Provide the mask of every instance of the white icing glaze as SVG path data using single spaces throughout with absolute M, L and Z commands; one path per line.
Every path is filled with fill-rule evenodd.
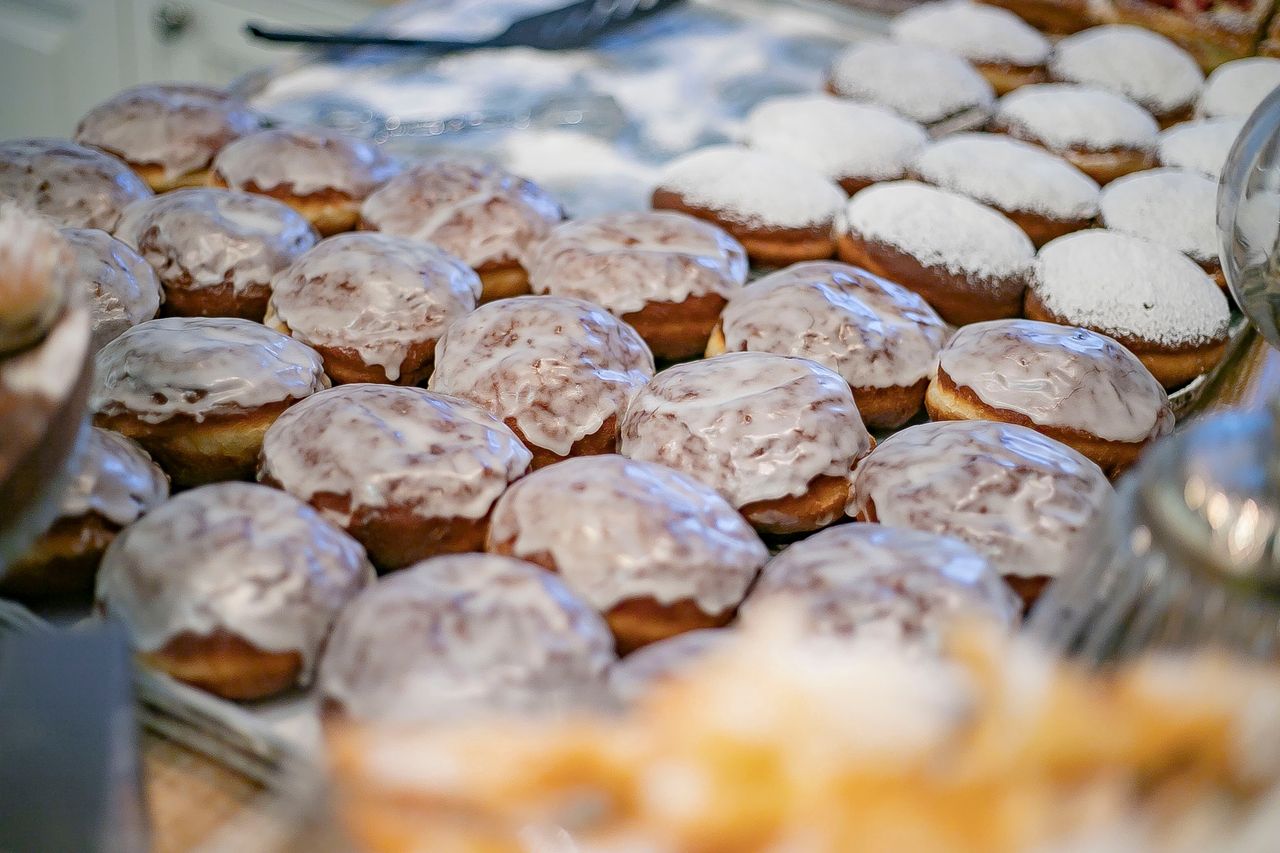
M 740 290 L 747 276 L 747 260 L 742 246 L 719 227 L 690 216 L 672 212 L 655 211 L 611 214 L 567 222 L 556 227 L 528 256 L 530 287 L 536 293 L 579 298 L 601 305 L 617 316 L 638 311 L 651 303 L 680 303 L 691 297 L 714 294 L 727 298 Z
M 214 160 L 213 171 L 232 189 L 246 189 L 252 183 L 260 192 L 282 188 L 301 196 L 333 190 L 361 200 L 395 174 L 396 168 L 372 142 L 313 127 L 263 130 L 241 138 L 222 149 Z
M 953 421 L 912 426 L 885 439 L 858 467 L 849 514 L 855 516 L 872 502 L 877 520 L 888 527 L 901 527 L 953 536 L 971 545 L 1005 575 L 1055 577 L 1078 566 L 1096 533 L 1092 527 L 1109 513 L 1115 492 L 1098 466 L 1070 448 L 1023 426 L 983 421 Z
M 106 551 L 98 576 L 96 598 L 108 616 L 122 620 L 136 649 L 154 653 L 182 634 L 206 638 L 224 630 L 265 652 L 298 652 L 302 659 L 301 684 L 309 681 L 320 651 L 339 612 L 375 575 L 360 545 L 296 498 L 274 489 L 247 483 L 220 483 L 185 492 L 160 505 L 119 534 Z
M 669 468 L 612 455 L 573 458 L 542 469 L 512 485 L 495 505 L 489 533 L 490 544 L 511 542 L 514 556 L 525 558 L 547 553 L 566 583 L 596 609 L 604 612 L 623 602 L 650 597 L 665 607 L 689 599 L 710 616 L 725 614 L 740 603 L 769 553 L 753 529 L 714 489 Z
M 714 487 L 737 508 L 758 501 L 805 494 L 811 481 L 818 476 L 850 477 L 855 462 L 869 451 L 871 441 L 855 405 L 848 383 L 835 372 L 809 360 L 755 352 L 738 352 L 678 365 L 663 371 L 635 395 L 620 424 L 620 450 L 630 458 L 664 464 Z
M 92 316 L 93 351 L 97 351 L 128 328 L 155 317 L 164 296 L 153 268 L 129 246 L 100 230 L 65 228 L 61 233 L 75 254 L 76 278 L 88 292 Z
M 1280 59 L 1265 57 L 1250 57 L 1227 62 L 1217 67 L 1206 80 L 1196 111 L 1198 116 L 1207 118 L 1226 117 L 1246 119 L 1275 88 L 1280 87 Z
M 924 4 L 908 9 L 894 18 L 890 25 L 890 34 L 899 41 L 921 44 L 947 51 L 975 62 L 1024 67 L 1041 66 L 1049 56 L 1051 48 L 1046 38 L 1016 15 L 1006 9 L 962 0 L 944 0 Z
M 4 307 L 0 317 L 0 353 L 7 353 L 38 342 L 53 326 L 68 304 L 79 296 L 78 282 L 73 281 L 74 253 L 53 223 L 45 218 L 14 203 L 0 202 L 0 302 Z
M 919 295 L 900 286 L 843 263 L 821 261 L 797 264 L 761 278 L 730 299 L 720 318 L 727 351 L 755 351 L 807 358 L 835 370 L 855 389 L 909 387 L 933 375 L 938 355 L 949 333 L 945 323 Z
M 110 431 L 91 427 L 75 464 L 75 476 L 62 493 L 59 512 L 60 518 L 75 518 L 94 513 L 119 526 L 129 525 L 169 496 L 169 480 L 144 450 L 128 438 Z
M 997 125 L 1007 128 L 1011 134 L 1054 150 L 1108 151 L 1113 149 L 1154 150 L 1159 128 L 1155 119 L 1144 109 L 1125 97 L 1097 87 L 1056 83 L 1024 86 L 1006 95 L 998 102 L 994 119 Z
M 1132 236 L 1104 230 L 1088 230 L 1055 239 L 1041 249 L 1030 288 L 1049 311 L 1066 322 L 1117 337 L 1173 347 L 1202 345 L 1225 338 L 1230 317 L 1228 301 L 1214 281 L 1194 262 L 1172 248 Z
M 1112 339 L 1088 330 L 1017 318 L 979 323 L 961 328 L 940 355 L 940 368 L 958 387 L 970 389 L 986 405 L 1022 414 L 1038 425 L 1083 431 L 1109 441 L 1142 442 L 1173 430 L 1173 417 L 1165 390 L 1138 358 Z
M 1062 39 L 1056 45 L 1048 67 L 1052 78 L 1066 82 L 1092 85 L 1123 95 L 1157 115 L 1176 112 L 1190 107 L 1198 97 L 1204 81 L 1204 75 L 1195 59 L 1186 51 L 1164 36 L 1150 30 L 1130 25 L 1109 25 L 1090 28 Z
M 1216 261 L 1219 254 L 1217 220 L 1217 181 L 1195 172 L 1177 169 L 1161 168 L 1130 174 L 1110 183 L 1103 191 L 1100 202 L 1101 218 L 1104 227 L 1141 237 L 1175 248 L 1201 263 Z
M 1205 119 L 1181 123 L 1162 132 L 1158 140 L 1157 149 L 1159 162 L 1166 167 L 1183 168 L 1203 173 L 1216 181 L 1219 177 L 1230 150 L 1244 125 L 1244 118 L 1229 118 Z
M 652 355 L 637 333 L 601 308 L 581 300 L 546 296 L 528 296 L 496 301 L 483 306 L 452 324 L 437 345 L 435 370 L 428 383 L 431 390 L 468 399 L 504 420 L 513 419 L 527 442 L 560 455 L 567 455 L 573 443 L 598 431 L 610 416 L 620 416 L 634 393 L 654 374 Z
M 830 83 L 832 90 L 840 96 L 878 104 L 924 124 L 932 124 L 970 109 L 988 109 L 994 101 L 994 89 L 968 62 L 952 53 L 925 45 L 871 40 L 856 43 L 845 50 L 836 60 L 831 70 Z
M 614 695 L 626 704 L 640 700 L 655 687 L 679 675 L 706 655 L 714 653 L 735 635 L 732 631 L 724 629 L 701 629 L 683 633 L 642 647 L 615 663 L 609 670 L 609 685 Z
M 439 338 L 451 322 L 473 310 L 481 292 L 480 279 L 468 265 L 432 245 L 376 232 L 339 234 L 315 245 L 274 278 L 269 310 L 271 318 L 284 322 L 294 338 L 316 347 L 340 347 L 354 350 L 366 365 L 382 367 L 389 382 L 399 379 L 403 362 L 413 347 Z
M 418 389 L 374 384 L 351 384 L 319 392 L 286 410 L 265 432 L 258 478 L 272 481 L 307 502 L 320 494 L 344 496 L 351 502 L 346 512 L 321 508 L 320 513 L 341 526 L 347 526 L 358 509 L 395 507 L 425 519 L 482 518 L 508 484 L 527 470 L 532 455 L 506 426 L 474 404 Z
M 598 696 L 613 658 L 613 638 L 602 618 L 574 596 L 558 577 L 526 562 L 493 555 L 470 554 L 434 558 L 382 578 L 347 607 L 338 621 L 322 662 L 318 685 L 322 697 L 356 720 L 399 723 L 464 717 L 486 712 L 556 712 Z
M 44 138 L 27 138 L 0 142 L 0 198 L 11 198 L 21 206 L 48 217 L 58 224 L 69 227 L 94 228 L 110 231 L 114 228 L 124 207 L 132 201 L 153 195 L 148 186 L 120 160 L 100 151 L 60 139 Z
M 133 326 L 97 353 L 89 408 L 108 417 L 125 413 L 154 424 L 182 414 L 200 421 L 207 415 L 236 413 L 279 402 L 299 400 L 329 385 L 318 354 L 305 345 L 257 323 L 233 318 L 161 318 Z

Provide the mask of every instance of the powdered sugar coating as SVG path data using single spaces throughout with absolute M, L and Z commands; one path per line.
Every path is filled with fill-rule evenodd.
M 75 462 L 75 475 L 60 496 L 59 518 L 77 518 L 93 513 L 118 526 L 129 525 L 169 496 L 169 479 L 140 446 L 118 433 L 92 427 L 88 431 L 84 446 Z
M 1144 109 L 1125 97 L 1097 87 L 1060 83 L 1024 86 L 1006 95 L 997 103 L 994 122 L 1016 137 L 1043 145 L 1051 150 L 1107 151 L 1116 148 L 1149 151 L 1154 149 L 1159 129 L 1155 119 Z
M 284 412 L 265 433 L 258 476 L 309 502 L 319 495 L 338 495 L 350 500 L 345 512 L 323 507 L 319 511 L 332 522 L 346 527 L 358 510 L 397 507 L 425 519 L 482 518 L 509 483 L 527 470 L 532 455 L 506 426 L 472 403 L 419 389 L 373 384 L 350 384 L 317 393 Z
M 1158 159 L 1162 166 L 1188 169 L 1202 173 L 1216 181 L 1220 175 L 1232 146 L 1243 128 L 1244 118 L 1203 119 L 1179 124 L 1162 132 L 1157 144 Z
M 1229 305 L 1221 290 L 1197 264 L 1175 249 L 1130 235 L 1097 229 L 1070 234 L 1052 241 L 1041 249 L 1030 289 L 1051 313 L 1065 322 L 1116 337 L 1171 347 L 1203 345 L 1226 338 L 1229 321 Z
M 804 494 L 818 476 L 850 477 L 853 465 L 870 450 L 871 441 L 856 407 L 848 383 L 835 372 L 812 361 L 757 352 L 737 352 L 666 368 L 634 396 L 620 424 L 620 453 L 631 458 L 664 464 L 715 488 L 737 508 L 759 501 Z
M 1007 577 L 1057 576 L 1076 567 L 1087 552 L 1097 522 L 1107 516 L 1114 498 L 1112 487 L 1098 466 L 1071 448 L 1024 426 L 984 421 L 949 421 L 912 426 L 885 439 L 858 467 L 849 514 L 855 516 L 873 506 L 875 519 L 884 525 L 952 536 L 970 545 Z
M 1227 62 L 1219 66 L 1211 73 L 1206 81 L 1195 111 L 1199 117 L 1207 118 L 1225 117 L 1247 119 L 1268 95 L 1280 85 L 1280 59 L 1268 57 L 1250 57 Z
M 452 324 L 437 344 L 435 370 L 427 386 L 433 391 L 468 399 L 504 420 L 512 419 L 528 442 L 563 456 L 575 442 L 598 431 L 610 416 L 620 416 L 634 393 L 654 374 L 653 357 L 637 332 L 599 307 L 582 300 L 545 296 L 529 296 L 499 300 L 483 306 Z
M 925 45 L 869 40 L 853 44 L 837 57 L 831 71 L 829 83 L 832 91 L 839 96 L 881 105 L 923 124 L 932 124 L 970 109 L 989 109 L 995 99 L 994 89 L 968 62 L 952 53 Z
M 81 229 L 65 228 L 60 231 L 75 255 L 77 278 L 88 291 L 92 315 L 93 352 L 97 351 L 128 328 L 155 317 L 163 298 L 162 290 L 153 268 L 129 246 L 98 229 Z
M 1107 228 L 1145 238 L 1175 248 L 1201 263 L 1216 261 L 1218 257 L 1217 202 L 1217 181 L 1195 172 L 1177 169 L 1161 168 L 1130 174 L 1109 184 L 1102 193 L 1100 205 L 1102 224 Z
M 396 173 L 396 167 L 373 143 L 332 131 L 315 128 L 277 128 L 248 135 L 223 148 L 214 160 L 213 171 L 229 188 L 243 190 L 254 188 L 264 192 L 280 189 L 301 196 L 329 190 L 338 191 L 356 199 L 363 199 Z
M 298 652 L 302 659 L 301 684 L 309 683 L 317 657 L 340 610 L 375 578 L 361 546 L 297 499 L 281 491 L 247 483 L 221 483 L 184 492 L 157 507 L 119 534 L 108 548 L 98 573 L 96 599 L 108 616 L 122 620 L 136 649 L 154 653 L 179 636 L 209 637 L 218 632 L 228 632 L 264 652 Z
M 845 263 L 820 261 L 797 264 L 761 278 L 730 299 L 720 318 L 727 352 L 754 351 L 806 358 L 837 371 L 853 389 L 909 387 L 933 375 L 938 355 L 949 333 L 946 324 L 921 296 L 903 287 Z
M 123 161 L 100 151 L 65 140 L 49 138 L 27 138 L 0 142 L 0 198 L 10 198 L 22 207 L 42 214 L 61 226 L 113 230 L 123 210 L 130 202 L 153 195 L 150 189 Z
M 735 636 L 732 631 L 724 629 L 700 629 L 676 635 L 645 646 L 632 652 L 612 666 L 609 671 L 609 685 L 614 695 L 627 705 L 640 699 L 656 686 L 677 676 L 689 666 L 708 654 L 712 654 L 726 642 Z
M 944 50 L 974 62 L 1030 67 L 1043 65 L 1052 50 L 1046 38 L 1016 15 L 1006 9 L 960 0 L 942 0 L 909 8 L 894 18 L 890 25 L 890 34 L 899 41 L 920 44 Z
M 688 298 L 713 294 L 727 298 L 740 291 L 748 273 L 745 249 L 732 237 L 713 224 L 673 211 L 615 213 L 567 222 L 556 227 L 528 256 L 530 288 L 536 293 L 578 298 L 599 304 L 618 316 L 641 310 L 649 303 L 682 303 Z
M 1090 28 L 1065 38 L 1057 43 L 1048 66 L 1052 78 L 1065 82 L 1093 85 L 1122 95 L 1158 115 L 1177 112 L 1189 108 L 1197 99 L 1204 81 L 1204 75 L 1195 59 L 1186 51 L 1164 36 L 1145 28 L 1129 25 L 1109 25 Z

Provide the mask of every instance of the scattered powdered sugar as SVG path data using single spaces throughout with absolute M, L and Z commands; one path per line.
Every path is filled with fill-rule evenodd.
M 831 69 L 830 84 L 833 91 L 840 96 L 880 104 L 924 124 L 935 123 L 969 109 L 990 107 L 994 100 L 994 89 L 968 62 L 951 53 L 927 46 L 884 41 L 867 41 L 853 45 L 839 56 Z
M 1100 203 L 1102 224 L 1107 228 L 1145 238 L 1175 248 L 1199 262 L 1215 261 L 1218 257 L 1218 236 L 1216 219 L 1217 181 L 1195 172 L 1178 169 L 1162 168 L 1131 174 L 1109 184 L 1102 194 Z
M 1007 9 L 973 3 L 968 0 L 945 0 L 910 8 L 895 18 L 890 26 L 891 35 L 899 41 L 921 44 L 949 51 L 972 61 L 1025 66 L 1041 65 L 1048 58 L 1051 48 L 1047 38 Z
M 1244 118 L 1219 118 L 1215 119 L 1203 119 L 1179 124 L 1162 132 L 1156 145 L 1160 165 L 1194 170 L 1217 180 L 1224 166 L 1231 147 L 1243 128 Z
M 1054 150 L 1075 148 L 1096 151 L 1118 148 L 1149 150 L 1154 148 L 1159 129 L 1154 119 L 1147 111 L 1123 96 L 1098 88 L 1073 84 L 1042 84 L 1023 87 L 1003 97 L 997 106 L 995 120 L 1015 134 L 1043 144 Z
M 1280 59 L 1264 57 L 1252 57 L 1228 62 L 1220 66 L 1209 75 L 1197 106 L 1197 115 L 1208 118 L 1225 117 L 1247 118 L 1267 96 L 1280 85 Z
M 1157 114 L 1174 112 L 1189 107 L 1196 99 L 1204 82 L 1204 75 L 1195 59 L 1172 41 L 1152 31 L 1131 25 L 1113 25 L 1090 28 L 1058 42 L 1048 68 L 1055 79 L 1073 83 L 1090 84 L 1124 95 Z

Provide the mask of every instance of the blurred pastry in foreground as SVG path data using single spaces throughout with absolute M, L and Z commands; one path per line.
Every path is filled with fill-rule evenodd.
M 867 40 L 853 44 L 837 56 L 828 75 L 827 91 L 839 97 L 881 105 L 924 125 L 934 125 L 971 113 L 981 117 L 990 111 L 995 95 L 993 87 L 970 63 L 952 53 L 925 45 L 890 41 Z
M 1101 224 L 1108 229 L 1133 235 L 1172 247 L 1194 260 L 1225 290 L 1226 283 L 1219 257 L 1219 241 L 1217 223 L 1218 181 L 1196 172 L 1162 167 L 1133 174 L 1111 183 L 1103 192 L 1100 201 Z
M 103 231 L 96 229 L 64 228 L 60 232 L 74 253 L 76 277 L 87 289 L 92 314 L 93 334 L 92 349 L 96 352 L 128 328 L 155 317 L 163 300 L 163 291 L 153 268 L 131 247 Z
M 1041 33 L 1008 10 L 963 0 L 942 0 L 922 4 L 908 9 L 894 18 L 890 25 L 890 33 L 898 41 L 921 44 L 947 51 L 970 61 L 993 87 L 998 96 L 1022 86 L 1046 81 L 1045 63 L 1052 49 L 1049 41 Z
M 79 296 L 74 279 L 74 269 L 77 258 L 69 243 L 50 222 L 32 212 L 11 203 L 0 204 L 0 356 L 30 347 L 45 337 L 62 317 L 69 305 L 77 304 Z
M 700 629 L 680 634 L 648 645 L 625 656 L 610 667 L 608 679 L 612 694 L 625 705 L 630 705 L 642 699 L 655 689 L 684 674 L 690 667 L 733 637 L 734 633 L 728 629 Z
M 1268 95 L 1280 86 L 1280 59 L 1265 57 L 1249 57 L 1226 63 L 1216 68 L 1207 78 L 1196 109 L 1196 115 L 1201 118 L 1228 118 L 1247 119 Z
M 150 188 L 120 160 L 98 150 L 57 138 L 26 138 L 0 141 L 0 199 L 11 199 L 24 208 L 40 214 L 65 227 L 91 228 L 112 232 L 125 207 L 132 202 L 152 195 Z
M 1226 162 L 1230 149 L 1243 128 L 1244 118 L 1199 119 L 1175 125 L 1162 132 L 1157 143 L 1158 162 L 1162 166 L 1196 171 L 1217 181 Z

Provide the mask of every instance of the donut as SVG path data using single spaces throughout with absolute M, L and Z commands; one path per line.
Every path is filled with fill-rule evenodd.
M 1217 181 L 1221 173 L 1233 144 L 1243 129 L 1244 118 L 1219 118 L 1215 119 L 1201 119 L 1178 124 L 1162 132 L 1157 143 L 1157 159 L 1161 166 L 1184 169 L 1201 173 Z
M 622 653 L 692 630 L 724 626 L 731 620 L 769 553 L 747 521 L 716 491 L 689 476 L 658 465 L 611 455 L 576 458 L 540 470 L 512 485 L 494 506 L 486 551 L 527 560 L 558 574 L 584 601 L 604 615 Z
M 431 374 L 438 340 L 450 323 L 473 310 L 482 290 L 479 278 L 465 263 L 432 245 L 377 233 L 350 233 L 328 238 L 303 254 L 275 276 L 267 309 L 266 324 L 315 348 L 324 359 L 325 370 L 335 382 L 385 382 L 414 386 Z
M 156 192 L 165 192 L 182 187 L 203 186 L 215 154 L 234 140 L 262 129 L 262 119 L 243 103 L 222 90 L 188 83 L 160 83 L 130 87 L 91 109 L 78 123 L 74 137 L 76 142 L 102 150 L 123 160 Z
M 0 206 L 0 355 L 31 347 L 45 337 L 67 310 L 68 306 L 77 302 L 71 271 L 76 262 L 75 254 L 66 240 L 52 225 L 33 213 L 10 203 Z
M 708 655 L 714 653 L 733 637 L 733 632 L 725 629 L 701 629 L 683 633 L 648 645 L 629 654 L 612 665 L 609 670 L 608 680 L 612 695 L 625 705 L 634 704 L 649 694 L 653 689 L 678 677 L 691 665 Z
M 888 41 L 867 40 L 855 43 L 838 55 L 829 72 L 826 90 L 839 97 L 880 105 L 924 125 L 935 125 L 972 113 L 982 117 L 989 112 L 996 96 L 992 85 L 968 62 L 953 53 L 927 45 Z
M 526 472 L 532 456 L 511 431 L 496 418 L 471 403 L 419 389 L 371 384 L 356 384 L 320 391 L 287 410 L 265 432 L 258 470 L 259 481 L 281 488 L 312 505 L 323 517 L 342 528 L 363 545 L 375 566 L 384 571 L 402 568 L 423 559 L 442 554 L 483 550 L 491 507 L 508 484 Z
M 1196 107 L 1196 116 L 1202 118 L 1226 118 L 1247 119 L 1270 93 L 1280 86 L 1280 59 L 1267 57 L 1250 57 L 1227 62 L 1217 67 L 1207 78 Z
M 967 59 L 992 86 L 997 94 L 1004 94 L 1024 85 L 1044 82 L 1046 78 L 1045 64 L 1051 52 L 1050 43 L 1041 33 L 1008 10 L 959 0 L 944 0 L 908 8 L 890 22 L 890 33 L 895 40 L 936 48 Z
M 66 227 L 91 228 L 112 231 L 125 207 L 132 202 L 152 195 L 150 188 L 120 160 L 100 151 L 65 140 L 49 138 L 26 138 L 0 142 L 0 199 L 7 198 Z
M 433 391 L 469 400 L 503 420 L 532 452 L 534 470 L 569 457 L 616 452 L 620 416 L 633 394 L 654 375 L 653 357 L 639 334 L 601 308 L 579 299 L 544 296 L 523 296 L 489 303 L 453 323 L 437 345 L 435 370 L 427 386 Z
M 1091 24 L 1092 15 L 1087 0 L 977 0 L 982 4 L 1007 9 L 1032 26 L 1043 32 L 1051 34 L 1070 34 L 1085 28 Z
M 96 354 L 90 402 L 95 424 L 135 439 L 159 463 L 177 486 L 187 487 L 222 480 L 252 478 L 265 430 L 287 407 L 329 385 L 319 354 L 303 344 L 254 322 L 233 318 L 166 318 L 151 320 L 128 329 Z
M 751 148 L 801 163 L 839 184 L 850 195 L 876 182 L 903 178 L 910 163 L 928 141 L 928 134 L 921 125 L 884 107 L 845 100 L 824 94 L 782 96 L 769 99 L 754 107 L 746 118 L 745 142 Z
M 277 128 L 247 135 L 224 147 L 214 159 L 208 179 L 209 185 L 271 196 L 293 208 L 310 221 L 321 236 L 328 236 L 355 228 L 360 218 L 360 206 L 370 194 L 394 175 L 397 168 L 373 143 L 331 131 L 319 129 Z
M 755 351 L 810 359 L 839 373 L 851 387 L 862 421 L 871 428 L 884 429 L 898 427 L 919 412 L 927 385 L 949 331 L 937 313 L 916 293 L 859 268 L 835 262 L 808 262 L 789 267 L 759 279 L 730 299 L 706 349 L 707 358 L 727 352 Z
M 563 208 L 548 192 L 533 182 L 488 164 L 456 159 L 443 159 L 414 166 L 392 178 L 365 200 L 361 208 L 361 227 L 392 235 L 432 243 L 461 259 L 477 271 L 483 284 L 483 302 L 529 293 L 525 254 L 565 217 Z
M 577 598 L 557 576 L 527 562 L 489 554 L 439 556 L 383 578 L 359 595 L 341 614 L 326 649 L 317 681 L 323 720 L 391 724 L 467 719 L 479 714 L 553 714 L 602 700 L 606 673 L 615 658 L 609 628 L 595 611 Z
M 1086 328 L 1115 339 L 1136 355 L 1166 389 L 1182 385 L 1216 365 L 1225 353 L 1230 317 L 1228 302 L 1221 289 L 1198 265 L 1175 249 L 1133 236 L 1102 230 L 1088 230 L 1062 237 L 1041 248 L 1025 307 L 1027 318 Z
M 92 350 L 96 352 L 128 328 L 155 317 L 163 300 L 163 291 L 154 270 L 138 253 L 121 241 L 98 229 L 63 228 L 60 233 L 74 254 L 75 277 L 88 291 L 92 325 Z
M 1126 97 L 1097 87 L 1060 83 L 1051 83 L 1024 87 L 1001 98 L 997 105 L 992 122 L 992 129 L 1040 146 L 1062 157 L 1101 184 L 1152 166 L 1159 127 L 1150 114 Z
M 1096 536 L 1095 525 L 1110 514 L 1115 495 L 1105 475 L 1096 464 L 1069 447 L 1025 426 L 989 421 L 944 421 L 908 427 L 883 441 L 857 468 L 849 514 L 858 520 L 955 537 L 970 545 L 993 564 L 1029 607 L 1052 578 L 1080 567 L 1088 558 Z
M 267 196 L 204 188 L 178 190 L 131 204 L 124 212 L 115 232 L 116 237 L 134 249 L 156 270 L 165 294 L 163 312 L 168 316 L 224 316 L 263 321 L 273 276 L 319 240 L 308 220 L 283 203 Z
M 836 228 L 839 258 L 909 288 L 923 297 L 948 323 L 959 324 L 1020 315 L 1023 295 L 1033 265 L 1035 249 L 1028 237 L 1014 222 L 993 209 L 961 195 L 909 180 L 875 185 L 855 194 L 843 211 Z
M 1048 66 L 1050 77 L 1055 81 L 1093 86 L 1122 95 L 1147 110 L 1163 128 L 1190 118 L 1204 82 L 1204 74 L 1193 56 L 1165 36 L 1138 26 L 1119 24 L 1095 27 L 1062 39 L 1056 44 Z
M 724 231 L 710 223 L 679 213 L 657 211 L 607 214 L 560 224 L 529 256 L 529 284 L 535 293 L 578 298 L 600 305 L 639 332 L 656 358 L 666 360 L 684 359 L 701 354 L 726 300 L 740 291 L 748 273 L 745 249 Z
M 620 452 L 629 458 L 666 465 L 716 489 L 762 533 L 788 535 L 818 529 L 838 519 L 848 498 L 852 467 L 868 453 L 873 443 L 862 422 L 847 382 L 839 374 L 813 361 L 759 352 L 736 352 L 665 369 L 635 394 L 620 423 Z
M 116 536 L 103 557 L 96 584 L 96 607 L 102 615 L 122 622 L 142 663 L 189 684 L 228 699 L 258 699 L 310 683 L 321 651 L 339 613 L 374 578 L 361 546 L 302 502 L 280 491 L 249 483 L 220 483 L 192 490 L 161 504 Z
M 924 399 L 932 420 L 999 420 L 1032 428 L 1077 450 L 1114 478 L 1133 465 L 1148 446 L 1173 430 L 1174 418 L 1165 389 L 1135 355 L 1110 338 L 1089 330 L 1018 318 L 976 324 L 960 329 L 941 353 L 937 372 Z
M 1225 290 L 1226 282 L 1220 261 L 1217 222 L 1218 181 L 1199 173 L 1180 169 L 1160 168 L 1132 174 L 1110 184 L 1102 194 L 1100 201 L 1101 224 L 1106 228 L 1143 238 L 1172 247 L 1191 258 Z
M 168 497 L 168 479 L 137 444 L 116 433 L 91 427 L 73 464 L 75 475 L 59 497 L 56 519 L 23 556 L 9 565 L 0 580 L 0 595 L 26 601 L 88 599 L 92 596 L 94 580 L 103 552 L 120 531 Z
M 798 261 L 830 257 L 835 252 L 830 229 L 846 195 L 836 183 L 806 165 L 759 151 L 728 145 L 719 145 L 700 149 L 672 160 L 661 172 L 651 199 L 653 209 L 676 211 L 706 220 L 722 228 L 740 242 L 753 262 L 768 266 L 781 266 Z

